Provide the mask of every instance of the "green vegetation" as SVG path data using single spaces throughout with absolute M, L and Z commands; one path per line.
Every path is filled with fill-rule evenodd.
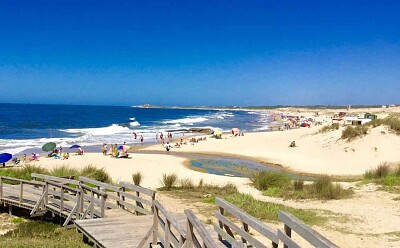
M 28 180 L 32 180 L 31 173 L 48 174 L 49 174 L 49 171 L 41 166 L 31 165 L 28 164 L 28 165 L 18 168 L 9 168 L 0 170 L 0 176 L 6 176 L 11 177 Z
M 242 209 L 246 212 L 258 219 L 265 220 L 274 221 L 278 221 L 278 213 L 280 210 L 290 212 L 301 220 L 310 225 L 321 224 L 327 221 L 327 218 L 318 215 L 316 211 L 308 210 L 296 209 L 279 204 L 272 203 L 261 201 L 254 199 L 251 195 L 245 194 L 235 193 L 224 197 L 224 199 Z
M 250 179 L 256 188 L 262 191 L 266 190 L 273 187 L 278 187 L 282 188 L 287 187 L 290 183 L 291 179 L 285 174 L 277 172 L 267 171 L 259 171 L 255 173 L 254 173 Z
M 361 126 L 352 127 L 354 126 L 347 126 L 342 132 L 341 139 L 343 139 L 349 141 L 353 140 L 356 138 L 361 137 L 367 134 L 368 130 L 368 127 L 364 125 L 359 125 Z
M 369 126 L 376 127 L 382 125 L 383 125 L 387 126 L 390 130 L 394 132 L 398 135 L 400 135 L 400 114 L 396 113 L 397 114 L 392 114 L 387 117 L 383 119 L 377 119 L 365 124 L 365 126 Z
M 389 164 L 387 163 L 382 163 L 374 169 L 368 170 L 364 173 L 364 183 L 375 183 L 383 186 L 379 189 L 388 191 L 394 193 L 400 193 L 400 164 L 391 168 Z
M 178 180 L 178 178 L 175 174 L 167 175 L 164 174 L 162 179 L 163 187 L 158 190 L 165 191 L 169 191 L 171 194 L 187 199 L 195 200 L 202 199 L 202 201 L 209 203 L 214 201 L 216 197 L 222 197 L 226 195 L 233 194 L 238 192 L 236 187 L 234 184 L 230 183 L 221 186 L 209 184 L 204 183 L 201 179 L 197 185 L 191 180 L 187 178 Z
M 161 182 L 162 184 L 162 189 L 169 190 L 173 188 L 171 187 L 174 187 L 178 179 L 177 175 L 176 174 L 172 174 L 168 175 L 167 174 L 163 174 L 163 177 Z
M 80 173 L 78 169 L 74 168 L 72 168 L 66 165 L 64 165 L 55 167 L 51 170 L 50 169 L 50 174 L 54 176 L 60 177 L 73 176 L 75 177 L 79 175 Z
M 137 172 L 132 174 L 132 179 L 135 185 L 140 185 L 143 179 L 143 174 L 141 172 Z
M 325 133 L 330 131 L 334 131 L 339 129 L 339 123 L 334 123 L 331 125 L 327 125 L 323 127 L 319 130 L 319 133 Z
M 49 170 L 38 165 L 29 165 L 29 164 L 22 167 L 8 168 L 0 170 L 0 176 L 5 176 L 22 179 L 28 180 L 32 180 L 31 173 L 35 173 L 48 175 L 61 177 L 72 176 L 76 177 L 80 176 L 84 176 L 95 180 L 104 182 L 109 183 L 112 181 L 110 176 L 102 167 L 101 169 L 97 168 L 93 165 L 88 165 L 84 167 L 84 168 L 80 170 L 66 166 L 65 165 L 56 167 L 49 171 Z
M 262 191 L 266 195 L 276 197 L 281 197 L 287 199 L 321 199 L 326 200 L 348 198 L 352 193 L 352 191 L 343 189 L 340 184 L 334 184 L 329 177 L 322 177 L 310 184 L 306 184 L 302 181 L 297 180 L 293 181 L 283 173 L 276 172 L 262 171 L 254 174 L 250 179 L 256 188 Z
M 7 248 L 27 247 L 31 248 L 40 247 L 86 247 L 90 247 L 82 242 L 82 238 L 81 234 L 78 234 L 75 229 L 70 229 L 62 228 L 55 224 L 48 222 L 28 220 L 24 220 L 19 222 L 18 220 L 16 229 L 7 233 L 4 235 L 0 236 L 0 247 Z M 17 219 L 22 219 L 20 218 L 14 218 Z
M 354 140 L 356 138 L 361 137 L 367 134 L 367 132 L 370 127 L 374 128 L 382 125 L 388 127 L 390 131 L 394 132 L 395 134 L 400 135 L 400 114 L 396 113 L 397 114 L 392 114 L 387 117 L 386 118 L 373 120 L 360 126 L 352 127 L 354 126 L 348 126 L 342 131 L 342 135 L 341 138 L 348 141 Z
M 111 177 L 104 169 L 104 168 L 99 169 L 93 165 L 89 164 L 82 169 L 80 174 L 81 176 L 85 176 L 92 179 L 103 182 L 107 183 L 111 183 L 112 181 Z

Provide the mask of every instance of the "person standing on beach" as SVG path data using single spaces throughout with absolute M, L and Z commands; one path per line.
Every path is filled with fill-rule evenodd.
M 107 155 L 107 145 L 108 144 L 104 143 L 102 149 L 102 151 L 103 155 Z
M 143 145 L 144 138 L 142 134 L 140 137 L 141 144 L 142 143 Z
M 62 155 L 62 150 L 63 150 L 62 146 L 60 146 L 59 150 L 60 158 Z
M 158 141 L 158 131 L 156 134 L 156 141 Z
M 167 144 L 165 146 L 166 151 L 169 152 L 171 148 L 170 144 L 169 143 L 168 141 Z

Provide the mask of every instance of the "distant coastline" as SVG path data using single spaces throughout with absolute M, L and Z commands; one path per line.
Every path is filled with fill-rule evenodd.
M 345 109 L 349 106 L 343 105 L 273 105 L 267 106 L 269 105 L 263 106 L 174 106 L 160 105 L 144 104 L 142 105 L 134 105 L 130 107 L 135 108 L 149 108 L 172 109 L 193 109 L 216 110 L 271 110 L 285 108 L 292 108 L 313 109 Z M 351 108 L 355 109 L 368 108 L 382 108 L 383 106 L 388 107 L 395 107 L 400 105 L 400 104 L 388 104 L 386 105 L 351 105 Z

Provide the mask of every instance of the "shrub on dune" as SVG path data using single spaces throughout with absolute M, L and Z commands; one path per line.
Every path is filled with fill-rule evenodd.
M 107 183 L 111 183 L 112 181 L 111 176 L 103 169 L 105 168 L 98 168 L 93 165 L 90 164 L 86 166 L 81 170 L 80 175 L 93 179 L 99 181 Z

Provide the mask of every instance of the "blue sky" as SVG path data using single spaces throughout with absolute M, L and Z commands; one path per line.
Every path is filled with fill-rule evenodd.
M 2 95 L 0 102 L 23 103 L 46 103 L 124 105 L 133 105 L 146 103 L 169 105 L 312 105 L 381 104 L 400 103 L 400 1 L 189 1 L 90 1 L 44 1 L 0 0 L 0 83 Z

